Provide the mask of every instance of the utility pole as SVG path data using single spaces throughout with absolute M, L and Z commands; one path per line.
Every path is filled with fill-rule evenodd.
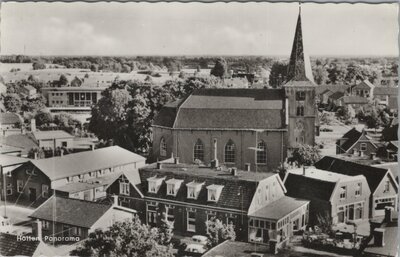
M 6 183 L 6 177 L 4 173 L 3 175 L 3 167 L 4 166 L 0 165 L 0 173 L 2 177 L 3 181 L 3 186 L 4 202 L 4 218 L 7 218 L 7 208 L 6 203 L 7 199 L 6 196 L 7 194 L 6 189 L 7 191 L 6 186 L 7 186 Z

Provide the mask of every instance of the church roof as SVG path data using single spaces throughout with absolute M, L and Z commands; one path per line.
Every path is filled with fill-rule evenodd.
M 155 119 L 153 125 L 167 127 L 182 129 L 274 129 L 278 129 L 283 127 L 285 117 L 283 112 L 285 99 L 284 91 L 280 89 L 199 89 L 183 100 L 168 104 L 163 107 Z
M 308 55 L 305 53 L 303 43 L 303 37 L 301 21 L 301 12 L 299 11 L 295 33 L 293 44 L 288 67 L 288 83 L 284 86 L 297 86 L 298 82 L 303 82 L 304 86 L 310 86 L 314 85 L 314 81 L 310 61 Z M 306 82 L 312 82 L 310 83 L 304 83 Z

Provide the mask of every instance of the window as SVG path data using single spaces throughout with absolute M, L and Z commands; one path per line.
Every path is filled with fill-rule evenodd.
M 235 163 L 235 145 L 232 140 L 229 140 L 227 144 L 225 145 L 225 149 L 224 162 L 227 163 Z
M 257 147 L 257 164 L 266 164 L 267 160 L 267 150 L 265 142 L 261 140 L 258 144 Z
M 175 185 L 173 184 L 167 184 L 167 195 L 171 195 L 175 196 L 176 195 L 175 190 L 176 192 L 175 188 Z
M 167 215 L 167 219 L 169 222 L 173 222 L 175 220 L 174 215 L 174 208 L 172 207 L 167 207 L 166 211 Z
M 363 205 L 362 203 L 358 203 L 357 205 L 356 203 L 355 209 L 356 207 L 355 212 L 355 219 L 362 219 L 363 217 Z
M 148 183 L 148 192 L 153 193 L 157 193 L 159 189 L 161 186 L 162 182 L 165 178 L 166 177 L 162 177 L 162 178 L 154 176 L 155 177 L 153 177 L 147 179 Z
M 356 187 L 355 194 L 356 196 L 360 196 L 361 194 L 361 185 L 363 184 L 359 183 L 358 183 Z
M 304 116 L 304 105 L 302 104 L 298 105 L 297 108 L 296 115 L 299 116 Z
M 385 182 L 384 189 L 384 193 L 386 193 L 390 191 L 390 181 L 388 180 L 386 181 Z
M 125 195 L 130 195 L 130 187 L 129 183 L 125 182 L 120 182 L 120 194 Z
M 221 193 L 223 186 L 221 185 L 217 185 L 214 184 L 207 186 L 208 194 L 208 201 L 213 202 L 217 202 Z
M 67 147 L 67 141 L 62 141 L 62 147 Z
M 197 160 L 204 161 L 204 145 L 200 139 L 197 139 L 197 140 L 194 146 L 193 158 L 195 162 Z
M 297 92 L 296 93 L 296 101 L 304 101 L 305 99 L 305 92 L 303 91 L 299 91 Z
M 147 207 L 147 221 L 149 225 L 156 225 L 157 221 L 157 205 L 155 204 L 148 204 Z
M 17 180 L 17 192 L 19 193 L 23 192 L 23 189 L 24 185 L 23 180 Z
M 360 146 L 360 151 L 366 151 L 367 149 L 367 144 L 365 143 L 361 143 Z
M 72 229 L 72 234 L 78 236 L 80 236 L 82 233 L 82 229 L 79 227 L 72 227 L 71 231 Z
M 50 222 L 45 220 L 40 221 L 42 222 L 42 228 L 45 230 L 49 229 L 50 226 Z
M 338 218 L 338 222 L 340 223 L 344 223 L 345 221 L 345 211 L 343 205 L 342 207 L 338 207 L 338 212 L 337 214 Z
M 345 199 L 346 197 L 346 187 L 344 186 L 340 188 L 340 199 Z
M 193 211 L 187 211 L 187 231 L 194 232 L 196 231 L 196 213 Z
M 166 181 L 167 187 L 167 195 L 176 196 L 177 193 L 180 187 L 183 180 L 174 179 L 170 179 Z
M 193 181 L 186 185 L 187 187 L 187 198 L 190 199 L 197 199 L 197 198 L 202 187 L 204 183 L 201 183 Z
M 7 183 L 6 190 L 6 194 L 8 195 L 12 195 L 13 193 L 12 185 L 10 182 L 8 185 Z
M 160 156 L 165 157 L 167 156 L 167 146 L 164 138 L 162 137 L 160 141 Z
M 42 186 L 42 196 L 43 198 L 47 198 L 48 196 L 49 186 L 44 184 Z

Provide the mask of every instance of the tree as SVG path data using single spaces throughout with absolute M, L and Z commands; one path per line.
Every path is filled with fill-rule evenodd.
M 216 77 L 223 78 L 227 77 L 228 73 L 228 66 L 226 60 L 223 58 L 219 58 L 215 63 L 214 67 L 213 68 L 210 73 L 212 75 Z
M 321 232 L 325 233 L 329 235 L 333 235 L 334 234 L 333 227 L 332 218 L 329 213 L 330 212 L 326 212 L 322 214 L 322 213 L 317 214 L 317 221 L 319 228 L 323 231 Z
M 377 111 L 375 107 L 371 107 L 373 108 L 365 115 L 365 121 L 368 128 L 379 128 L 379 127 L 381 124 L 381 122 Z
M 325 84 L 328 78 L 328 73 L 324 66 L 320 65 L 318 65 L 313 71 L 314 81 L 319 85 Z
M 36 124 L 37 126 L 41 126 L 48 125 L 53 122 L 53 119 L 50 113 L 45 111 L 39 111 L 35 116 Z
M 345 82 L 346 70 L 346 66 L 345 68 L 344 64 L 338 63 L 332 63 L 328 69 L 327 68 L 328 76 L 328 80 L 329 84 L 344 84 Z
M 88 239 L 84 241 L 82 245 L 70 252 L 70 255 L 75 256 L 124 256 L 147 257 L 173 257 L 172 247 L 171 245 L 165 246 L 160 244 L 158 239 L 160 238 L 158 228 L 150 228 L 148 225 L 142 224 L 136 215 L 132 220 L 126 220 L 122 222 L 116 222 L 111 227 L 106 230 L 102 230 L 98 229 L 89 235 Z
M 274 88 L 280 87 L 287 79 L 287 74 L 288 64 L 286 63 L 280 62 L 276 62 L 272 65 L 269 77 L 269 85 L 273 87 Z
M 64 86 L 68 84 L 68 80 L 66 76 L 63 74 L 62 74 L 59 79 L 58 81 L 58 85 L 60 86 Z
M 35 113 L 46 108 L 46 99 L 43 95 L 39 95 L 39 96 L 33 99 L 26 99 L 22 100 L 22 102 L 21 111 Z
M 4 98 L 4 105 L 7 111 L 9 112 L 18 113 L 21 111 L 22 101 L 19 96 L 18 94 L 12 93 L 11 94 L 7 94 Z
M 91 64 L 90 69 L 92 72 L 97 72 L 98 70 L 98 65 L 94 64 Z
M 45 63 L 41 62 L 42 61 L 38 61 L 36 62 L 35 62 L 32 64 L 33 70 L 46 69 L 46 67 Z
M 80 87 L 82 85 L 83 81 L 77 77 L 75 76 L 73 80 L 71 81 L 70 86 L 73 87 Z
M 217 245 L 221 242 L 225 240 L 230 240 L 234 241 L 236 239 L 236 235 L 233 224 L 224 224 L 218 219 L 214 217 L 207 221 L 206 222 L 207 234 L 209 242 L 208 243 L 210 247 L 213 247 Z
M 315 164 L 320 158 L 319 149 L 317 146 L 313 146 L 304 144 L 301 144 L 300 146 L 293 151 L 292 156 L 288 158 L 288 162 L 296 164 L 299 168 L 300 167 L 304 165 L 307 166 L 311 166 Z

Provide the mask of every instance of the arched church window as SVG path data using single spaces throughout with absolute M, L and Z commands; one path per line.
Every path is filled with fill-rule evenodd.
M 297 108 L 297 116 L 304 116 L 304 105 L 300 104 L 302 105 L 298 105 Z
M 257 164 L 266 164 L 267 160 L 267 148 L 265 142 L 262 140 L 258 142 L 257 149 Z
M 193 153 L 193 157 L 194 161 L 197 160 L 204 161 L 204 146 L 203 142 L 199 139 L 198 138 L 194 146 Z
M 235 163 L 235 145 L 233 141 L 231 140 L 230 139 L 226 145 L 225 145 L 224 162 L 227 163 Z
M 167 147 L 166 142 L 164 137 L 162 137 L 160 141 L 160 156 L 165 157 L 167 156 Z

